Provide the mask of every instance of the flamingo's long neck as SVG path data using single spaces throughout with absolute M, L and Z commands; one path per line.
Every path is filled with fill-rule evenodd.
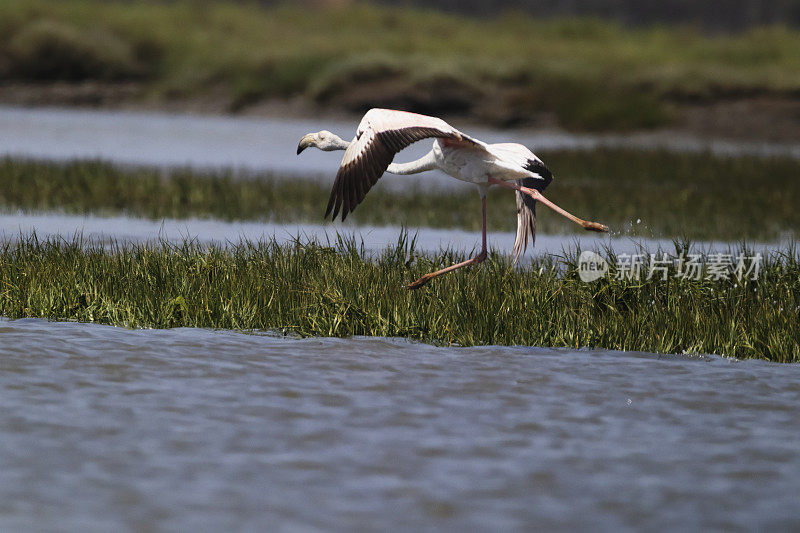
M 435 155 L 433 151 L 431 151 L 420 159 L 406 163 L 391 163 L 387 169 L 387 172 L 398 175 L 406 175 L 419 173 L 430 170 L 434 170 L 438 167 Z
M 330 141 L 330 144 L 324 147 L 319 147 L 325 151 L 329 151 L 346 150 L 351 143 L 340 138 L 334 135 Z

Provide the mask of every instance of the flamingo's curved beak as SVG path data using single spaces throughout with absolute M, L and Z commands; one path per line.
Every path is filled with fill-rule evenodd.
M 298 155 L 309 146 L 312 146 L 314 141 L 313 134 L 306 134 L 300 141 L 298 145 L 297 152 Z

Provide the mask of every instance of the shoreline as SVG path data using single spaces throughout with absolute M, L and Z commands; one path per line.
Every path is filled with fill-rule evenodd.
M 789 145 L 800 143 L 800 97 L 794 95 L 763 94 L 759 95 L 741 95 L 704 102 L 669 103 L 674 107 L 676 119 L 667 126 L 645 129 L 606 129 L 596 130 L 562 127 L 552 114 L 540 113 L 534 116 L 520 116 L 511 121 L 507 118 L 487 115 L 486 111 L 457 113 L 447 112 L 431 113 L 459 126 L 463 129 L 476 128 L 521 132 L 546 132 L 555 135 L 582 135 L 600 137 L 643 137 L 679 139 L 685 137 L 711 142 L 716 141 L 735 143 L 765 143 Z M 92 81 L 77 83 L 0 83 L 0 106 L 23 108 L 60 108 L 73 110 L 114 111 L 137 113 L 158 113 L 237 118 L 265 118 L 289 120 L 317 120 L 321 122 L 353 122 L 354 128 L 363 113 L 345 106 L 317 104 L 304 97 L 262 99 L 236 109 L 228 92 L 211 90 L 204 94 L 179 99 L 168 99 L 149 95 L 146 83 L 100 83 Z

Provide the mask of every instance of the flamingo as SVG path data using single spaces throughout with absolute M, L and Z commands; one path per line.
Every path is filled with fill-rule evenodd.
M 470 259 L 427 274 L 407 285 L 407 289 L 416 289 L 428 283 L 431 279 L 460 268 L 481 263 L 487 256 L 486 227 L 486 193 L 490 186 L 495 185 L 515 190 L 516 196 L 518 224 L 513 250 L 516 258 L 527 249 L 528 238 L 535 242 L 535 205 L 538 201 L 590 231 L 608 232 L 607 226 L 578 218 L 545 198 L 541 193 L 553 179 L 552 173 L 538 157 L 526 147 L 513 143 L 488 144 L 462 133 L 439 118 L 404 111 L 375 108 L 368 111 L 360 121 L 355 138 L 350 143 L 327 130 L 307 134 L 299 141 L 297 155 L 310 146 L 325 151 L 345 150 L 345 152 L 334 182 L 325 214 L 335 220 L 339 212 L 343 221 L 364 198 L 370 189 L 385 172 L 397 175 L 407 175 L 438 169 L 459 180 L 476 184 L 481 199 L 482 219 L 482 249 L 478 255 Z M 425 138 L 434 138 L 432 150 L 418 160 L 400 164 L 391 162 L 395 155 L 411 144 Z

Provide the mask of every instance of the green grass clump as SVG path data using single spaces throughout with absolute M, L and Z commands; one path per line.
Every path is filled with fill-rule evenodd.
M 796 209 L 796 199 L 800 197 L 800 161 L 791 158 L 719 157 L 711 155 L 613 149 L 587 151 L 559 151 L 540 154 L 556 176 L 545 196 L 579 216 L 607 224 L 618 234 L 715 240 L 774 240 L 800 228 L 800 210 Z M 69 213 L 122 214 L 153 218 L 209 217 L 226 220 L 266 220 L 274 222 L 321 222 L 330 187 L 313 180 L 278 178 L 269 174 L 238 175 L 231 171 L 196 172 L 186 169 L 160 170 L 151 168 L 119 167 L 98 161 L 81 161 L 63 164 L 0 158 L 0 208 L 7 210 L 61 210 Z M 471 186 L 444 193 L 416 187 L 399 194 L 374 188 L 348 220 L 361 225 L 395 225 L 480 230 L 479 200 Z M 502 190 L 489 193 L 487 213 L 489 229 L 512 231 L 516 224 L 513 194 Z M 577 226 L 543 207 L 538 207 L 538 232 L 551 234 L 583 231 Z M 388 175 L 383 180 L 399 179 Z
M 8 43 L 5 69 L 9 77 L 38 81 L 78 81 L 90 79 L 105 81 L 115 81 L 143 77 L 148 66 L 138 58 L 129 43 L 114 35 L 100 30 L 81 32 L 77 28 L 47 19 L 33 22 L 20 29 Z
M 529 119 L 541 111 L 554 112 L 562 124 L 573 128 L 603 130 L 660 126 L 672 120 L 672 104 L 740 95 L 793 95 L 800 89 L 800 33 L 781 26 L 758 28 L 736 35 L 711 37 L 692 27 L 626 28 L 618 24 L 591 19 L 540 19 L 518 12 L 483 20 L 417 8 L 380 6 L 358 3 L 345 7 L 300 6 L 290 2 L 264 7 L 251 2 L 192 1 L 134 2 L 90 0 L 5 0 L 0 3 L 0 75 L 5 80 L 98 80 L 141 79 L 146 97 L 160 99 L 225 93 L 232 110 L 266 98 L 300 96 L 340 108 L 362 110 L 372 105 L 402 106 L 419 111 L 468 112 L 475 116 L 503 123 Z
M 40 241 L 33 235 L 0 245 L 0 316 L 78 320 L 131 327 L 190 327 L 274 330 L 305 336 L 397 336 L 437 343 L 467 345 L 483 344 L 588 347 L 668 353 L 710 353 L 783 362 L 800 362 L 800 263 L 794 247 L 763 261 L 757 280 L 731 275 L 726 279 L 678 279 L 672 266 L 667 280 L 607 277 L 589 284 L 580 281 L 576 270 L 577 250 L 559 258 L 543 258 L 524 268 L 515 268 L 508 258 L 492 255 L 486 263 L 444 276 L 415 292 L 404 289 L 405 284 L 432 270 L 462 259 L 458 254 L 419 255 L 404 234 L 397 244 L 371 259 L 356 242 L 342 238 L 332 246 L 315 242 L 246 242 L 225 248 L 163 243 L 128 245 L 56 240 Z M 688 245 L 679 245 L 675 253 L 684 253 Z

